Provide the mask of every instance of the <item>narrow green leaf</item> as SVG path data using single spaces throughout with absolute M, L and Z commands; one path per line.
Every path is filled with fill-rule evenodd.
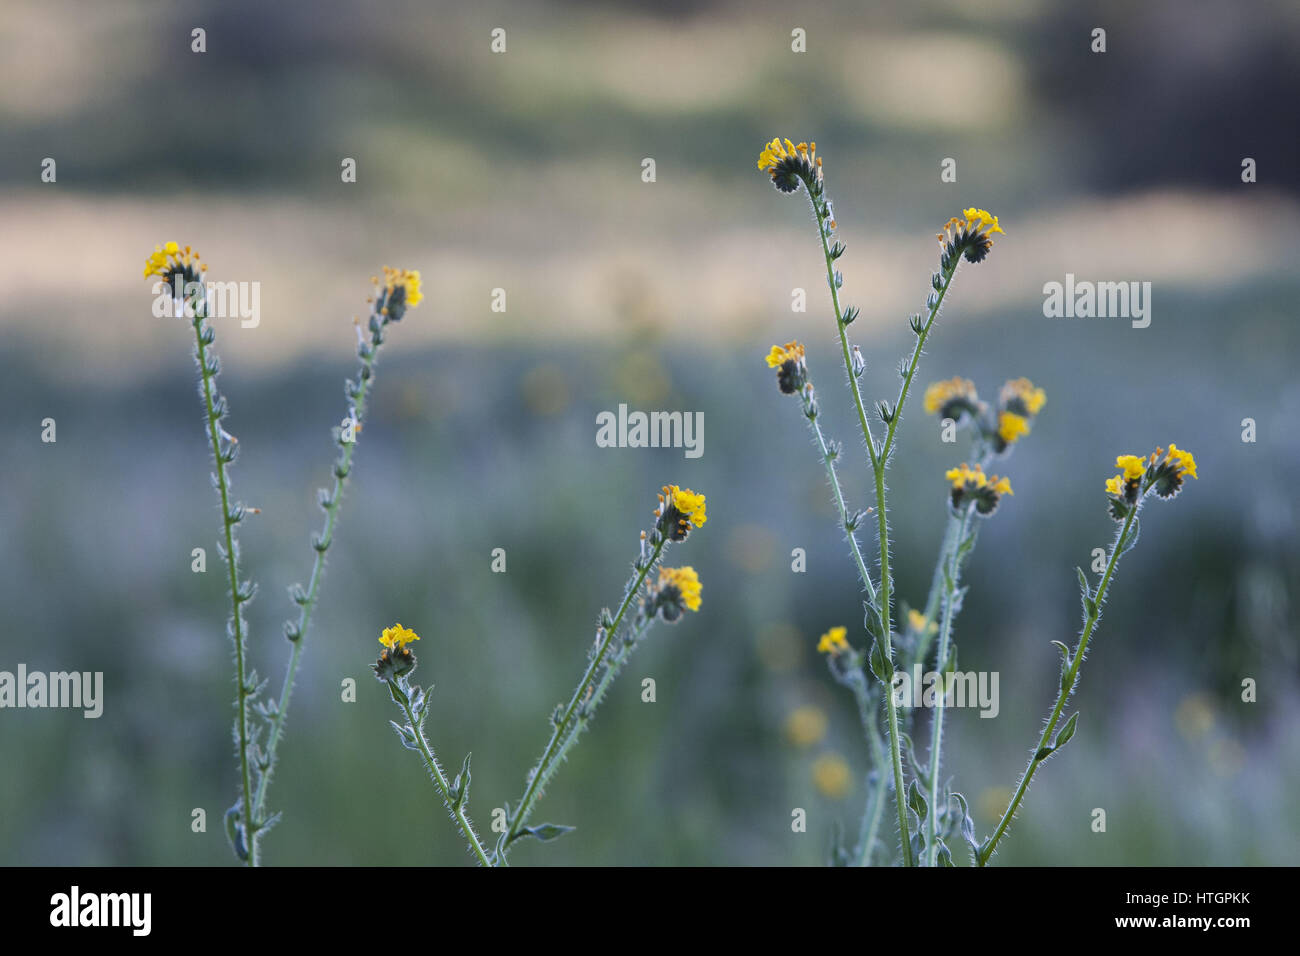
M 1070 740 L 1074 735 L 1076 730 L 1079 713 L 1076 711 L 1067 721 L 1058 734 L 1053 744 L 1053 750 L 1058 749 Z

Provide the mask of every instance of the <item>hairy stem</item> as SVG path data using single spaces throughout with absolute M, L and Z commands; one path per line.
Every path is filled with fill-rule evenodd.
M 1043 750 L 1048 746 L 1066 703 L 1074 689 L 1089 641 L 1095 629 L 1108 588 L 1132 525 L 1140 508 L 1140 499 L 1129 512 L 1111 550 L 1108 562 L 1089 611 L 1078 643 L 1072 654 L 1072 660 L 1061 681 L 1061 688 L 1045 728 L 1022 776 L 1014 794 L 994 833 L 981 847 L 977 859 L 978 866 L 986 865 L 1006 831 L 1026 792 L 1037 767 L 1045 757 Z
M 942 682 L 947 671 L 952 623 L 955 613 L 956 594 L 961 562 L 959 553 L 961 544 L 966 539 L 974 506 L 969 504 L 959 522 L 956 534 L 952 536 L 946 558 L 947 572 L 944 576 L 942 611 L 936 669 L 941 681 L 932 719 L 932 735 L 928 775 L 929 783 L 929 805 L 931 810 L 926 816 L 926 844 L 927 866 L 937 866 L 938 851 L 936 833 L 939 799 L 939 778 L 944 714 L 946 709 L 946 687 Z
M 648 558 L 640 561 L 636 571 L 629 582 L 623 600 L 610 625 L 606 628 L 598 646 L 561 717 L 556 723 L 550 739 L 530 777 L 524 792 L 512 815 L 510 828 L 502 844 L 501 855 L 503 859 L 510 845 L 521 833 L 536 803 L 558 766 L 560 757 L 566 747 L 580 708 L 616 637 L 626 613 L 639 593 L 646 578 L 661 556 L 666 546 L 666 539 L 659 537 Z
M 465 808 L 466 799 L 463 794 L 454 795 L 445 773 L 423 733 L 422 723 L 413 712 L 409 696 L 395 681 L 390 679 L 387 683 L 394 698 L 401 706 L 407 718 L 409 727 L 413 732 L 418 748 L 448 810 L 452 814 L 468 843 L 469 848 L 482 867 L 492 866 Z
M 255 818 L 260 821 L 284 729 L 299 667 L 305 638 L 318 598 L 324 571 L 326 553 L 332 541 L 342 496 L 351 468 L 356 443 L 355 439 L 349 442 L 341 441 L 342 452 L 334 468 L 334 481 L 328 499 L 322 502 L 326 515 L 323 527 L 315 541 L 315 555 L 308 586 L 298 599 L 300 610 L 296 624 L 287 623 L 286 630 L 291 642 L 289 659 L 275 710 L 271 718 L 266 758 L 267 766 L 258 783 L 254 802 Z M 373 380 L 373 367 L 381 340 L 361 352 L 362 372 L 356 387 L 355 405 L 351 411 L 352 426 L 358 433 L 364 417 L 369 388 Z
M 868 741 L 874 768 L 877 773 L 876 786 L 869 790 L 859 830 L 859 837 L 854 856 L 857 866 L 870 866 L 884 804 L 886 758 L 873 708 L 875 706 L 865 674 L 859 665 L 849 676 L 847 681 L 855 696 L 864 735 Z
M 223 452 L 219 422 L 223 414 L 216 394 L 215 381 L 217 364 L 214 356 L 210 364 L 207 348 L 215 336 L 205 321 L 207 307 L 205 298 L 196 303 L 193 325 L 196 336 L 196 358 L 201 375 L 209 438 L 215 460 L 216 480 L 223 517 L 224 551 L 232 609 L 232 635 L 235 646 L 237 730 L 241 795 L 242 802 L 240 820 L 245 842 L 245 862 L 250 866 L 257 866 L 257 824 L 254 820 L 249 753 L 248 699 L 255 690 L 249 686 L 246 670 L 246 637 L 241 605 L 243 601 L 238 579 L 238 563 L 234 527 L 243 516 L 232 511 L 227 453 Z
M 805 182 L 817 223 L 842 352 L 842 356 L 875 480 L 881 563 L 879 592 L 875 606 L 883 625 L 882 649 L 892 671 L 893 663 L 890 612 L 891 597 L 888 541 L 884 481 L 885 452 L 877 453 L 860 394 L 847 337 L 847 330 L 839 300 L 833 260 L 827 240 L 826 222 L 828 217 L 825 205 L 817 202 L 809 183 Z M 886 708 L 897 813 L 904 866 L 913 865 L 910 841 L 910 832 L 903 781 L 899 724 L 896 703 L 886 687 Z M 892 426 L 888 434 L 892 438 Z

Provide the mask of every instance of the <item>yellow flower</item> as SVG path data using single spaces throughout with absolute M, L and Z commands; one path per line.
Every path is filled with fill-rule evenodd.
M 147 256 L 143 277 L 157 276 L 170 282 L 174 274 L 180 273 L 184 282 L 197 281 L 207 267 L 199 262 L 200 256 L 188 246 L 181 248 L 177 242 L 169 241 L 164 244 L 154 246 L 156 250 Z
M 912 608 L 908 613 L 908 620 L 910 629 L 914 631 L 921 632 L 925 630 L 929 621 L 924 614 Z
M 955 377 L 949 380 L 934 382 L 928 386 L 923 398 L 923 405 L 926 415 L 942 411 L 943 417 L 956 419 L 965 411 L 975 412 L 978 408 L 978 396 L 972 380 Z
M 396 623 L 392 627 L 384 629 L 378 642 L 390 649 L 399 649 L 414 641 L 419 641 L 419 637 L 413 630 L 403 627 L 400 623 Z
M 788 139 L 774 138 L 763 150 L 758 159 L 758 170 L 769 172 L 774 185 L 780 192 L 791 193 L 797 189 L 800 182 L 815 182 L 819 184 L 822 180 L 822 160 L 816 156 L 816 144 L 802 142 L 797 145 Z
M 695 493 L 688 489 L 680 489 L 673 485 L 673 504 L 677 509 L 690 517 L 691 523 L 698 527 L 706 524 L 706 500 L 704 495 Z
M 1004 233 L 998 222 L 998 217 L 992 215 L 985 210 L 971 207 L 963 210 L 963 216 L 967 219 L 967 228 L 994 233 Z
M 828 724 L 827 715 L 820 709 L 813 706 L 802 706 L 791 712 L 787 718 L 785 725 L 785 733 L 790 742 L 799 747 L 808 747 L 820 741 L 825 735 Z
M 415 270 L 400 269 L 384 266 L 382 284 L 376 276 L 371 279 L 378 285 L 382 285 L 382 289 L 377 293 L 375 306 L 379 314 L 394 322 L 401 320 L 407 309 L 417 307 L 423 299 L 420 272 Z
M 976 513 L 981 516 L 989 516 L 996 510 L 1001 496 L 1014 494 L 1008 478 L 995 475 L 986 476 L 981 466 L 977 464 L 973 467 L 963 463 L 957 467 L 948 470 L 944 477 L 952 484 L 951 501 L 954 509 L 959 509 L 970 501 L 974 501 Z
M 1006 410 L 999 412 L 997 434 L 1000 439 L 1007 444 L 1015 443 L 1021 436 L 1029 433 L 1028 421 L 1026 417 Z
M 959 257 L 964 256 L 970 263 L 978 263 L 986 257 L 993 244 L 991 237 L 993 233 L 1004 233 L 996 217 L 984 210 L 971 207 L 963 210 L 961 216 L 950 219 L 936 237 L 942 250 L 941 267 L 946 273 L 954 268 Z
M 1173 463 L 1180 476 L 1189 476 L 1195 479 L 1198 478 L 1196 471 L 1196 463 L 1192 453 L 1178 448 L 1171 443 L 1169 447 L 1168 460 Z
M 1023 377 L 1005 382 L 1001 394 L 1001 405 L 1011 411 L 1029 417 L 1037 415 L 1046 401 L 1045 391 L 1041 388 L 1035 387 L 1029 379 Z
M 698 611 L 701 605 L 701 595 L 702 585 L 695 570 L 690 565 L 677 568 L 660 568 L 658 591 L 663 595 L 666 588 L 674 588 L 677 593 L 668 592 L 665 596 L 668 601 L 675 600 L 691 611 Z
M 1119 455 L 1116 460 L 1116 466 L 1122 469 L 1126 480 L 1141 478 L 1146 473 L 1146 463 L 1144 459 L 1133 455 Z
M 976 465 L 972 469 L 966 462 L 945 472 L 944 478 L 951 482 L 954 489 L 963 489 L 968 483 L 976 488 L 984 488 L 987 484 L 987 479 L 980 465 Z
M 1118 496 L 1123 493 L 1124 478 L 1118 474 L 1106 480 L 1106 491 L 1110 494 Z
M 840 799 L 847 795 L 852 786 L 852 774 L 849 766 L 843 758 L 836 754 L 828 754 L 820 757 L 814 762 L 812 773 L 815 786 L 824 795 L 832 799 Z
M 837 626 L 832 628 L 820 637 L 817 647 L 818 653 L 826 653 L 837 655 L 850 649 L 846 638 L 847 630 L 844 626 Z
M 767 365 L 771 368 L 778 368 L 788 360 L 803 361 L 805 354 L 805 348 L 797 341 L 792 341 L 783 346 L 773 346 L 766 358 Z
M 663 486 L 659 499 L 659 505 L 656 511 L 658 531 L 672 541 L 684 541 L 692 527 L 702 527 L 707 520 L 704 494 L 695 493 L 689 489 L 683 489 L 676 485 Z

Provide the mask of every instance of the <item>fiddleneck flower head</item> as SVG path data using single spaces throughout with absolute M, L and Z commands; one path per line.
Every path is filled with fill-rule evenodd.
M 1046 395 L 1043 389 L 1035 386 L 1029 379 L 1022 377 L 1005 382 L 1001 390 L 999 403 L 1003 409 L 1027 418 L 1036 416 L 1046 402 Z
M 796 341 L 792 341 L 783 346 L 773 346 L 766 357 L 768 368 L 778 368 L 777 378 L 778 386 L 782 394 L 797 394 L 807 381 L 804 346 Z
M 800 183 L 820 185 L 822 181 L 822 161 L 816 154 L 816 144 L 801 142 L 797 145 L 788 139 L 774 138 L 763 150 L 758 159 L 758 169 L 769 173 L 774 186 L 783 193 L 792 193 L 796 191 Z
M 679 619 L 686 610 L 698 612 L 702 603 L 701 595 L 702 585 L 695 570 L 690 565 L 677 568 L 661 568 L 657 582 L 650 589 L 651 614 L 658 613 L 666 623 L 672 623 Z
M 396 322 L 401 320 L 407 310 L 418 306 L 423 298 L 420 271 L 401 269 L 383 266 L 382 277 L 372 277 L 372 283 L 377 287 L 372 306 L 374 313 L 384 321 Z
M 1147 457 L 1126 454 L 1117 456 L 1115 465 L 1122 471 L 1105 481 L 1109 512 L 1116 521 L 1123 521 L 1148 491 L 1154 491 L 1159 498 L 1170 499 L 1179 493 L 1187 477 L 1198 478 L 1196 461 L 1192 453 L 1171 443 L 1167 451 L 1160 447 Z
M 842 626 L 836 626 L 831 628 L 820 637 L 817 646 L 817 652 L 835 656 L 850 650 L 850 646 L 847 640 L 847 629 Z
M 991 238 L 994 233 L 1004 233 L 996 216 L 992 215 L 985 210 L 971 207 L 963 210 L 961 216 L 950 219 L 937 236 L 941 250 L 941 267 L 946 273 L 956 266 L 958 258 L 964 256 L 968 262 L 977 263 L 983 260 L 994 245 Z
M 986 476 L 981 465 L 977 464 L 972 467 L 965 462 L 946 472 L 944 478 L 951 483 L 951 505 L 954 511 L 958 511 L 973 501 L 977 515 L 986 517 L 995 513 L 1002 495 L 1014 495 L 1008 478 L 991 475 Z
M 372 667 L 378 680 L 387 681 L 406 676 L 414 670 L 417 662 L 414 654 L 407 645 L 419 640 L 419 636 L 412 630 L 397 623 L 391 627 L 383 629 L 379 642 L 385 647 L 378 660 Z
M 926 414 L 938 413 L 941 419 L 951 419 L 959 423 L 966 417 L 979 414 L 983 407 L 972 381 L 958 377 L 949 380 L 934 382 L 927 387 L 923 399 L 923 406 Z
M 201 275 L 208 267 L 200 263 L 200 255 L 189 246 L 181 247 L 176 241 L 170 241 L 155 247 L 155 251 L 147 257 L 143 273 L 145 279 L 156 276 L 170 283 L 178 273 L 184 283 L 201 281 Z
M 656 511 L 657 529 L 670 541 L 678 542 L 686 539 L 692 527 L 702 527 L 707 521 L 705 496 L 675 485 L 663 486 L 659 499 L 659 505 Z

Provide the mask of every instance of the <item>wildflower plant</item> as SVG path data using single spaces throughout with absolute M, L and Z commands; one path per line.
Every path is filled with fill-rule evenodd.
M 859 385 L 867 364 L 848 334 L 859 309 L 842 301 L 843 275 L 837 266 L 847 247 L 836 236 L 837 226 L 816 144 L 774 139 L 760 152 L 758 166 L 782 195 L 805 190 L 814 215 L 849 394 L 865 446 L 875 502 L 863 511 L 849 508 L 838 473 L 843 449 L 822 432 L 819 404 L 804 346 L 796 341 L 772 347 L 765 359 L 783 395 L 797 396 L 819 452 L 864 597 L 861 643 L 851 641 L 846 626 L 832 627 L 817 643 L 834 679 L 854 694 L 871 765 L 857 838 L 852 846 L 833 845 L 831 860 L 837 864 L 955 865 L 950 845 L 959 838 L 967 843 L 972 864 L 986 865 L 1004 837 L 1038 766 L 1071 739 L 1077 727 L 1078 713 L 1061 722 L 1121 556 L 1137 543 L 1139 510 L 1148 494 L 1171 498 L 1196 471 L 1193 455 L 1172 445 L 1146 457 L 1118 456 L 1119 473 L 1105 483 L 1108 512 L 1120 524 L 1104 571 L 1095 587 L 1079 569 L 1084 624 L 1074 647 L 1054 641 L 1063 658 L 1056 702 L 1002 820 L 987 840 L 978 840 L 966 798 L 943 782 L 941 760 L 946 693 L 942 677 L 957 668 L 954 627 L 965 592 L 960 575 L 975 548 L 980 522 L 989 519 L 1013 492 L 1010 478 L 989 471 L 994 461 L 1005 457 L 1029 435 L 1046 402 L 1046 392 L 1024 377 L 1005 382 L 995 403 L 981 401 L 973 381 L 958 377 L 929 384 L 922 399 L 925 412 L 970 435 L 970 452 L 944 473 L 946 525 L 925 603 L 913 609 L 896 598 L 891 555 L 886 476 L 896 450 L 898 428 L 923 354 L 961 263 L 980 264 L 992 253 L 995 235 L 1005 235 L 997 216 L 972 206 L 946 222 L 938 234 L 938 269 L 931 274 L 923 311 L 908 318 L 915 342 L 898 367 L 900 382 L 896 398 L 877 402 L 870 416 Z M 917 665 L 930 667 L 938 680 L 930 715 L 928 751 L 920 753 L 911 742 L 916 710 L 903 711 L 898 690 L 904 674 Z M 877 554 L 869 565 L 859 544 L 858 533 L 874 514 Z M 885 813 L 894 821 L 894 840 L 881 834 Z
M 332 544 L 340 506 L 374 377 L 375 361 L 389 325 L 395 323 L 422 300 L 420 273 L 384 267 L 383 278 L 371 277 L 375 289 L 365 330 L 356 322 L 360 368 L 357 381 L 346 381 L 347 419 L 332 431 L 340 450 L 333 468 L 333 487 L 319 491 L 317 500 L 325 514 L 323 529 L 312 536 L 313 562 L 307 585 L 289 588 L 297 613 L 284 623 L 284 631 L 289 643 L 289 655 L 279 695 L 264 697 L 267 684 L 249 664 L 248 623 L 243 611 L 257 590 L 252 580 L 241 578 L 237 527 L 249 515 L 260 511 L 235 501 L 230 473 L 238 452 L 238 440 L 224 428 L 229 406 L 216 387 L 221 364 L 214 350 L 215 336 L 205 278 L 207 267 L 192 248 L 167 241 L 147 257 L 143 277 L 155 279 L 155 295 L 170 287 L 175 316 L 189 321 L 196 337 L 195 356 L 207 435 L 214 461 L 213 483 L 222 512 L 222 536 L 219 547 L 226 566 L 231 610 L 228 629 L 233 645 L 236 692 L 234 737 L 239 779 L 237 802 L 225 813 L 226 832 L 237 857 L 249 866 L 259 865 L 260 838 L 278 822 L 280 814 L 267 812 L 267 793 L 277 761 L 304 644 L 323 579 L 326 554 Z
M 385 649 L 372 668 L 401 710 L 405 722 L 389 721 L 403 746 L 419 752 L 444 806 L 462 835 L 472 856 L 482 866 L 507 866 L 510 851 L 519 840 L 531 837 L 547 843 L 574 829 L 570 826 L 531 822 L 535 808 L 557 770 L 588 727 L 614 681 L 657 620 L 671 624 L 702 607 L 702 586 L 697 573 L 691 566 L 667 567 L 661 561 L 670 544 L 684 542 L 692 531 L 707 524 L 706 496 L 676 485 L 663 486 L 649 531 L 641 531 L 639 549 L 617 610 L 602 609 L 583 673 L 567 702 L 557 705 L 551 716 L 551 734 L 541 756 L 526 776 L 524 791 L 514 805 L 504 804 L 504 822 L 491 849 L 470 823 L 467 810 L 471 777 L 470 754 L 463 759 L 460 773 L 452 778 L 444 771 L 424 731 L 432 688 L 413 685 L 409 678 L 417 663 L 409 644 L 420 638 L 399 623 L 383 630 L 379 640 Z

